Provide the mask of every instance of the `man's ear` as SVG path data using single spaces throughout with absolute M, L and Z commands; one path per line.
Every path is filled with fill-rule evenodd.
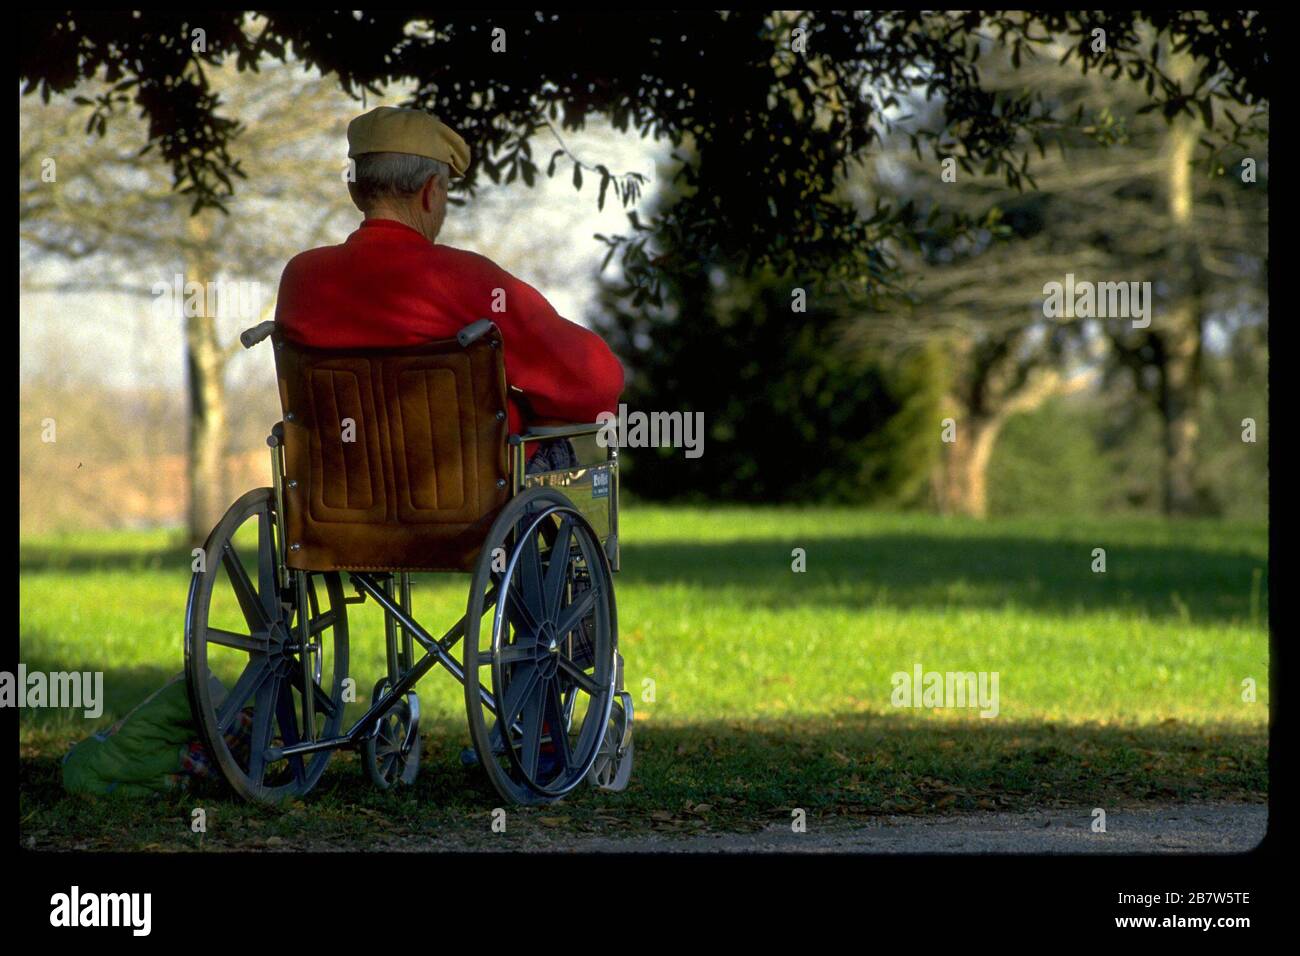
M 364 204 L 359 198 L 355 181 L 349 181 L 347 186 L 351 200 L 358 210 L 364 215 L 368 212 Z
M 432 197 L 434 190 L 438 188 L 439 179 L 436 173 L 427 180 L 421 192 L 421 203 L 423 211 L 428 212 L 432 212 Z

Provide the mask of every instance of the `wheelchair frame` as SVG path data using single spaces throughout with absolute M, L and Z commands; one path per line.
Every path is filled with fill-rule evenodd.
M 330 703 L 341 711 L 342 701 L 332 701 L 321 686 L 323 649 L 313 641 L 313 636 L 334 625 L 338 618 L 325 622 L 333 611 L 314 621 L 306 609 L 316 607 L 315 592 L 308 593 L 311 574 L 340 574 L 290 568 L 286 562 L 285 490 L 288 483 L 284 447 L 284 422 L 278 422 L 268 437 L 271 459 L 272 486 L 269 490 L 274 503 L 275 521 L 264 532 L 271 536 L 270 548 L 274 556 L 274 577 L 282 601 L 285 594 L 292 596 L 294 610 L 298 610 L 296 624 L 289 625 L 295 614 L 290 609 L 283 622 L 286 632 L 291 627 L 294 632 L 292 642 L 285 636 L 282 646 L 284 655 L 302 678 L 298 689 L 301 699 L 302 739 L 265 748 L 259 772 L 279 761 L 305 757 L 338 749 L 371 746 L 387 717 L 405 705 L 405 738 L 402 749 L 403 756 L 414 747 L 414 760 L 418 763 L 418 701 L 412 692 L 417 682 L 439 664 L 463 685 L 467 685 L 466 670 L 452 654 L 453 648 L 465 637 L 470 610 L 440 636 L 436 637 L 415 618 L 412 607 L 411 572 L 394 570 L 345 570 L 357 596 L 342 596 L 344 654 L 347 640 L 346 605 L 363 604 L 368 596 L 384 611 L 387 673 L 375 687 L 370 706 L 348 729 L 325 736 L 317 736 L 317 704 Z M 608 690 L 594 685 L 607 698 L 597 726 L 605 728 L 594 748 L 585 726 L 581 733 L 589 754 L 581 773 L 560 791 L 553 791 L 538 783 L 524 770 L 523 777 L 527 787 L 507 792 L 497 776 L 490 773 L 494 785 L 507 798 L 520 803 L 543 803 L 562 798 L 583 779 L 603 789 L 622 790 L 631 771 L 632 700 L 624 689 L 622 659 L 618 652 L 616 618 L 614 614 L 612 582 L 607 573 L 617 571 L 619 563 L 618 528 L 618 450 L 613 444 L 607 446 L 604 462 L 565 469 L 526 474 L 528 446 L 536 442 L 561 438 L 579 438 L 596 434 L 605 426 L 600 423 L 537 428 L 508 438 L 508 451 L 512 459 L 510 495 L 481 550 L 478 569 L 484 568 L 484 555 L 492 541 L 491 536 L 514 503 L 526 495 L 532 500 L 549 502 L 539 516 L 530 516 L 525 508 L 514 527 L 515 551 L 503 577 L 481 601 L 483 613 L 493 608 L 493 686 L 511 686 L 500 679 L 502 663 L 496 659 L 502 623 L 510 614 L 500 599 L 501 581 L 509 590 L 517 580 L 512 576 L 524 550 L 524 537 L 532 534 L 547 517 L 553 515 L 568 528 L 557 595 L 574 588 L 567 577 L 573 557 L 573 532 L 579 531 L 579 542 L 597 543 L 601 552 L 606 594 L 606 614 L 611 632 L 606 641 L 612 649 Z M 196 612 L 195 607 L 200 578 L 197 571 L 191 589 L 186 631 L 186 660 L 189 679 L 191 704 L 207 745 L 213 747 L 207 721 L 201 719 L 202 695 L 195 690 L 196 676 L 191 671 L 191 656 Z M 500 733 L 500 709 L 492 691 L 478 683 L 478 703 L 498 719 L 494 733 Z M 471 707 L 470 727 L 480 762 L 495 760 L 496 750 L 484 755 L 483 732 L 476 733 L 470 693 L 466 688 L 467 707 Z M 244 333 L 240 338 L 247 349 L 274 332 L 274 323 L 266 322 Z M 466 327 L 458 337 L 463 347 L 494 327 L 484 319 Z M 565 736 L 572 718 L 578 688 L 571 686 L 563 718 Z M 540 742 L 554 741 L 555 724 L 561 712 L 550 710 L 551 730 L 543 723 Z M 588 515 L 599 520 L 602 506 L 609 524 L 602 542 Z M 471 588 L 470 608 L 475 607 L 475 586 L 482 578 L 481 570 L 476 570 Z M 308 791 L 323 771 L 323 763 L 320 770 L 303 774 L 313 778 L 304 785 Z M 587 611 L 573 620 L 572 628 L 584 628 Z M 534 642 L 539 646 L 543 640 L 542 629 L 550 624 L 538 624 Z M 572 648 L 574 629 L 558 637 Z M 295 720 L 290 689 L 276 692 L 288 695 L 291 722 Z M 535 668 L 540 670 L 548 659 L 539 649 Z M 522 769 L 511 743 L 510 758 L 517 772 Z M 621 709 L 621 716 L 611 725 L 615 700 Z M 522 537 L 518 529 L 529 517 L 533 522 Z M 557 561 L 557 545 L 551 545 L 549 563 Z M 512 736 L 520 726 L 514 720 L 505 733 Z M 565 488 L 578 492 L 576 502 L 562 492 Z M 550 638 L 549 653 L 557 655 L 555 636 Z M 284 721 L 277 697 L 275 721 Z M 230 529 L 230 539 L 245 520 L 247 516 Z M 259 561 L 265 561 L 265 548 L 259 543 Z M 202 632 L 206 641 L 210 629 L 205 620 Z M 585 686 L 594 707 L 596 699 L 591 689 Z M 233 555 L 233 547 L 227 541 L 222 547 Z M 416 644 L 425 652 L 416 659 Z M 577 768 L 565 766 L 571 778 Z M 258 777 L 256 788 L 267 789 Z M 295 651 L 299 655 L 295 666 L 291 657 Z M 562 699 L 563 691 L 555 690 L 556 699 Z M 248 788 L 235 787 L 249 797 Z M 548 583 L 552 572 L 549 564 L 546 572 Z M 274 626 L 268 623 L 267 641 Z M 576 672 L 569 670 L 570 678 L 577 680 Z M 552 673 L 562 660 L 557 656 Z M 475 644 L 475 660 L 481 652 Z M 598 601 L 593 597 L 589 604 L 594 607 Z M 226 523 L 224 518 L 213 535 Z M 223 550 L 223 561 L 230 558 Z M 373 766 L 368 768 L 375 779 Z M 207 600 L 211 599 L 211 583 Z M 537 708 L 548 706 L 538 702 Z M 250 618 L 249 629 L 254 629 Z
M 344 601 L 349 604 L 362 604 L 368 595 L 383 609 L 390 652 L 390 688 L 380 700 L 374 702 L 346 733 L 332 738 L 310 741 L 273 750 L 276 759 L 357 745 L 377 726 L 377 721 L 427 673 L 439 663 L 464 686 L 465 671 L 449 653 L 463 635 L 465 616 L 436 639 L 410 614 L 411 573 L 400 572 L 400 597 L 395 601 L 390 584 L 379 577 L 387 572 L 346 572 L 361 596 Z M 594 435 L 605 426 L 600 423 L 536 429 L 521 435 L 509 436 L 514 454 L 512 498 L 526 489 L 526 479 L 569 474 L 567 470 L 522 475 L 526 462 L 526 447 L 529 442 Z M 300 592 L 305 588 L 304 572 L 291 571 L 284 563 L 283 494 L 283 468 L 282 441 L 274 434 L 267 440 L 272 446 L 273 485 L 279 521 L 280 545 L 276 550 L 282 586 L 288 588 L 292 575 Z M 617 468 L 611 473 L 611 522 L 617 527 Z M 411 661 L 411 638 L 427 652 L 417 661 Z M 481 690 L 483 704 L 495 713 L 496 703 L 489 691 Z M 396 625 L 403 637 L 395 655 L 391 634 Z M 617 448 L 609 445 L 607 462 L 617 464 Z M 307 619 L 301 619 L 299 639 L 306 641 Z M 304 694 L 305 705 L 311 708 L 314 695 Z M 611 532 L 612 549 L 617 553 L 616 532 Z M 394 658 L 405 667 L 393 674 Z M 304 724 L 311 728 L 315 722 L 305 717 Z M 611 558 L 612 569 L 617 571 L 617 561 Z

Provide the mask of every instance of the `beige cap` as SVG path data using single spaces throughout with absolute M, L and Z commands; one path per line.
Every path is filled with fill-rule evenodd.
M 394 152 L 422 156 L 446 163 L 451 169 L 453 175 L 462 176 L 468 167 L 471 152 L 464 140 L 453 130 L 434 116 L 421 110 L 380 106 L 353 119 L 348 126 L 349 157 L 375 152 Z

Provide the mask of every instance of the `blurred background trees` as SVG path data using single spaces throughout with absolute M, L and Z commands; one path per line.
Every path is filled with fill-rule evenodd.
M 192 214 L 192 196 L 173 190 L 168 167 L 146 152 L 142 157 L 137 134 L 126 116 L 104 126 L 104 135 L 87 135 L 87 106 L 107 85 L 89 83 L 74 96 L 20 114 L 20 261 L 44 266 L 40 277 L 22 269 L 28 291 L 110 291 L 126 297 L 143 313 L 159 304 L 156 283 L 166 288 L 169 304 L 177 276 L 206 290 L 209 283 L 235 282 L 255 284 L 261 295 L 244 299 L 255 311 L 238 315 L 237 300 L 205 299 L 194 313 L 176 317 L 184 331 L 186 466 L 186 522 L 192 542 L 201 543 L 231 501 L 225 470 L 233 433 L 243 423 L 230 420 L 227 390 L 228 367 L 240 350 L 236 332 L 273 315 L 278 277 L 287 259 L 302 249 L 324 243 L 333 225 L 352 210 L 345 191 L 318 188 L 331 178 L 341 183 L 343 168 L 321 147 L 342 137 L 346 122 L 346 98 L 326 80 L 292 77 L 289 66 L 271 67 L 259 77 L 239 73 L 231 66 L 212 79 L 216 87 L 246 121 L 239 141 L 248 152 L 248 187 L 227 216 L 210 207 Z M 299 199 L 308 183 L 317 199 L 305 215 Z M 157 347 L 146 338 L 122 345 L 149 354 Z M 43 179 L 43 159 L 54 158 L 54 184 Z M 266 416 L 256 427 L 268 428 Z
M 1195 119 L 1154 109 L 1140 84 L 1061 68 L 1064 45 L 1048 45 L 1014 64 L 1012 53 L 989 41 L 981 52 L 982 85 L 994 97 L 1032 87 L 1054 115 L 1092 118 L 1040 130 L 1043 150 L 1032 158 L 1032 185 L 1015 189 L 996 167 L 971 163 L 956 139 L 936 139 L 937 154 L 917 148 L 917 133 L 943 127 L 943 105 L 916 93 L 899 107 L 909 112 L 862 170 L 840 186 L 863 217 L 884 202 L 895 202 L 914 242 L 891 241 L 885 250 L 908 279 L 905 295 L 881 301 L 820 290 L 804 316 L 789 307 L 801 276 L 742 278 L 742 255 L 694 258 L 707 276 L 670 281 L 664 310 L 637 303 L 634 285 L 612 279 L 591 321 L 605 328 L 633 371 L 628 404 L 659 408 L 706 408 L 712 463 L 686 461 L 672 451 L 640 452 L 631 462 L 628 486 L 652 497 L 752 497 L 769 500 L 850 499 L 869 503 L 922 504 L 950 514 L 1145 511 L 1263 517 L 1267 508 L 1267 457 L 1242 439 L 1242 420 L 1266 415 L 1267 159 L 1255 156 L 1253 181 L 1242 181 L 1246 150 L 1215 151 L 1203 115 Z M 1151 325 L 1137 329 L 1129 318 L 1046 318 L 1043 285 L 1071 273 L 1082 281 L 1151 282 Z M 1267 119 L 1242 105 L 1215 103 L 1211 124 L 1267 130 Z M 669 273 L 684 256 L 668 239 L 654 246 L 661 269 Z M 1191 58 L 1163 50 L 1172 77 L 1191 83 Z M 823 388 L 846 369 L 856 388 Z M 956 441 L 939 441 L 941 420 L 955 424 Z M 987 224 L 972 231 L 944 227 L 954 222 Z M 676 202 L 676 184 L 660 192 L 660 201 Z M 805 388 L 806 407 L 788 396 Z
M 1096 457 L 1126 466 L 1121 473 L 1095 476 L 1124 492 L 1092 499 L 1179 514 L 1241 513 L 1243 479 L 1264 513 L 1267 463 L 1241 440 L 1241 419 L 1265 413 L 1264 375 L 1235 376 L 1232 370 L 1263 372 L 1267 300 L 1267 160 L 1255 156 L 1252 182 L 1242 181 L 1247 151 L 1195 153 L 1206 127 L 1183 115 L 1168 118 L 1151 109 L 1139 85 L 1061 70 L 1051 48 L 1017 68 L 996 48 L 983 60 L 988 88 L 1031 86 L 1061 114 L 1096 116 L 1094 125 L 1058 131 L 1033 167 L 1034 188 L 1018 191 L 965 163 L 948 182 L 928 157 L 918 157 L 906 136 L 897 136 L 863 182 L 848 185 L 862 203 L 879 194 L 904 197 L 927 219 L 958 213 L 997 223 L 981 235 L 922 234 L 916 247 L 899 253 L 914 282 L 912 303 L 894 315 L 864 318 L 856 331 L 886 351 L 903 341 L 944 342 L 951 361 L 947 406 L 969 440 L 944 445 L 934 484 L 937 506 L 948 512 L 984 515 L 990 506 L 988 471 L 1004 428 L 1014 414 L 1033 413 L 1049 403 L 1076 410 L 1094 423 L 1088 430 Z M 1151 325 L 1140 329 L 1128 318 L 1045 318 L 1042 307 L 1044 282 L 1063 282 L 1068 272 L 1082 281 L 1152 282 Z M 1206 431 L 1215 434 L 1216 452 L 1235 462 L 1231 468 L 1204 468 L 1200 439 Z M 1237 104 L 1218 105 L 1212 118 L 1219 126 L 1244 124 L 1249 111 Z M 1189 57 L 1170 54 L 1170 74 L 1187 83 L 1193 72 Z M 1006 463 L 999 468 L 1001 484 L 1011 480 Z M 920 101 L 910 104 L 922 116 L 929 107 Z M 1014 507 L 1002 494 L 999 509 Z

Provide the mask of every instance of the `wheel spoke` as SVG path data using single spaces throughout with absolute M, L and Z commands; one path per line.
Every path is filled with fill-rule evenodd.
M 338 612 L 335 610 L 331 610 L 309 622 L 309 636 L 314 636 L 327 629 L 334 626 L 338 618 Z
M 520 662 L 532 659 L 535 654 L 535 642 L 526 639 L 503 647 L 498 654 L 498 658 L 503 664 Z
M 602 691 L 593 676 L 588 674 L 579 668 L 577 664 L 570 658 L 561 655 L 559 659 L 559 667 L 573 680 L 576 685 L 593 697 Z
M 336 705 L 321 685 L 313 677 L 312 684 L 315 696 L 315 705 L 317 713 L 322 714 L 328 718 L 332 718 L 337 711 Z M 301 689 L 303 673 L 301 662 L 294 660 L 291 665 L 290 682 Z
M 208 628 L 205 633 L 206 639 L 211 643 L 247 651 L 251 653 L 266 654 L 269 649 L 269 643 L 266 634 L 256 635 L 242 635 L 216 628 Z
M 228 540 L 223 546 L 222 561 L 227 571 L 233 589 L 250 631 L 269 631 L 270 619 L 255 592 L 241 561 Z
M 277 702 L 282 678 L 273 674 L 270 679 L 262 683 L 258 688 L 255 699 L 249 763 L 249 776 L 253 783 L 260 787 L 266 770 L 265 753 L 271 742 Z
M 520 664 L 513 669 L 510 683 L 499 706 L 497 717 L 499 722 L 508 726 L 514 723 L 526 698 L 531 695 L 533 688 L 540 679 L 540 669 L 535 665 Z
M 223 735 L 229 732 L 235 717 L 242 709 L 245 701 L 257 692 L 261 685 L 272 672 L 264 658 L 253 658 L 248 663 L 216 712 L 218 728 Z
M 536 780 L 542 733 L 542 722 L 543 702 L 541 693 L 531 693 L 524 705 L 521 722 L 522 738 L 519 758 L 525 776 L 530 780 Z
M 513 623 L 518 631 L 530 636 L 534 636 L 539 632 L 540 622 L 527 605 L 517 583 L 510 588 L 507 604 L 507 619 Z
M 544 689 L 546 718 L 550 729 L 550 738 L 558 760 L 561 774 L 568 774 L 572 761 L 563 706 L 560 697 L 560 688 L 559 681 L 552 678 Z
M 523 602 L 535 621 L 539 621 L 545 618 L 545 606 L 543 591 L 541 561 L 538 540 L 541 534 L 535 529 L 520 546 L 522 550 L 519 558 L 517 574 L 520 580 Z
M 546 618 L 553 621 L 558 613 L 566 581 L 572 531 L 572 519 L 566 514 L 561 520 L 554 542 L 551 547 L 549 561 L 544 582 L 544 605 Z
M 292 685 L 288 680 L 282 682 L 276 705 L 277 722 L 280 728 L 281 737 L 285 745 L 292 746 L 300 741 L 295 708 L 293 704 Z M 301 755 L 290 755 L 289 761 L 292 772 L 296 781 L 301 781 L 305 775 L 305 769 Z
M 596 593 L 594 589 L 589 589 L 582 592 L 564 611 L 557 622 L 556 629 L 559 638 L 563 639 L 572 631 L 591 609 L 596 599 Z

